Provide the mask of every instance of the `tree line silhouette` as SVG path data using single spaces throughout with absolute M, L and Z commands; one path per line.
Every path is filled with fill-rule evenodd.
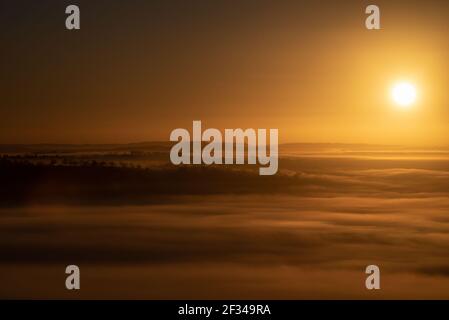
M 172 201 L 174 196 L 185 195 L 271 193 L 284 190 L 295 183 L 295 178 L 281 175 L 261 177 L 255 171 L 237 170 L 228 167 L 192 166 L 179 166 L 167 165 L 148 167 L 133 163 L 75 159 L 64 157 L 49 158 L 44 160 L 24 157 L 15 157 L 1 156 L 0 161 L 0 206 L 19 206 L 37 204 L 56 204 L 79 205 L 95 204 L 100 205 L 135 204 L 142 204 L 163 201 Z

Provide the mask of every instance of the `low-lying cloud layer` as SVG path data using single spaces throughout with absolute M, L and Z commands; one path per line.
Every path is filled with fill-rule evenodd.
M 176 173 L 170 181 L 176 188 L 171 192 L 151 194 L 158 199 L 170 195 L 163 201 L 147 203 L 124 201 L 118 205 L 95 204 L 78 206 L 59 204 L 22 205 L 0 209 L 0 271 L 5 277 L 0 293 L 1 297 L 68 297 L 63 287 L 65 265 L 76 264 L 82 268 L 84 290 L 79 294 L 83 297 L 148 298 L 334 298 L 449 298 L 449 173 L 441 162 L 419 164 L 414 169 L 391 160 L 386 168 L 384 159 L 374 167 L 358 159 L 345 159 L 353 162 L 353 170 L 340 165 L 328 166 L 328 170 L 304 166 L 305 170 L 295 170 L 292 164 L 275 186 L 254 183 L 252 173 L 230 170 L 226 179 L 210 182 L 208 192 L 187 187 L 219 175 L 193 175 L 176 183 Z M 382 290 L 371 294 L 364 288 L 365 266 L 375 264 L 381 268 Z

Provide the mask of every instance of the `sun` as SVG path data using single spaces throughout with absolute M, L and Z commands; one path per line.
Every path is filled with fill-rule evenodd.
M 400 106 L 405 108 L 406 107 L 410 107 L 416 101 L 417 93 L 416 87 L 412 84 L 408 82 L 397 82 L 393 87 L 391 92 L 393 100 Z

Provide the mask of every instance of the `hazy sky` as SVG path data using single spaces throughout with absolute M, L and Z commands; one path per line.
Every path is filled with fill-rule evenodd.
M 178 127 L 191 128 L 192 120 L 202 120 L 206 126 L 217 128 L 279 128 L 280 142 L 340 142 L 448 145 L 449 127 L 448 60 L 449 3 L 445 1 L 374 1 L 381 9 L 381 31 L 365 30 L 365 8 L 372 1 L 273 1 L 257 0 L 225 1 L 220 0 L 138 1 L 99 0 L 91 1 L 24 1 L 18 0 L 0 3 L 1 73 L 0 143 L 109 143 L 154 140 L 168 140 L 171 130 Z M 402 78 L 417 85 L 419 94 L 417 103 L 409 110 L 401 110 L 392 103 L 389 94 L 391 85 Z M 81 31 L 65 30 L 65 6 L 77 3 L 81 10 Z

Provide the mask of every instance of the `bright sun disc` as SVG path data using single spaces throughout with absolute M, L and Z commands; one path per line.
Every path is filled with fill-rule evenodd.
M 404 82 L 400 82 L 402 83 L 398 83 L 393 87 L 392 92 L 392 96 L 394 101 L 399 105 L 405 107 L 409 106 L 415 102 L 416 98 L 416 89 L 412 84 Z

